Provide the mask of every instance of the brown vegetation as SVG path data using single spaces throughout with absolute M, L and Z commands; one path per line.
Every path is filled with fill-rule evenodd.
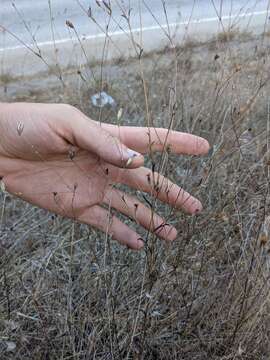
M 68 102 L 79 107 L 93 118 L 109 122 L 117 122 L 117 110 L 123 109 L 122 124 L 146 125 L 146 117 L 155 126 L 190 132 L 207 138 L 212 145 L 211 153 L 204 158 L 173 157 L 169 152 L 160 156 L 149 156 L 148 167 L 162 165 L 163 173 L 203 200 L 205 210 L 200 216 L 190 217 L 170 209 L 150 198 L 148 202 L 178 228 L 179 236 L 173 244 L 165 244 L 152 235 L 140 231 L 147 244 L 143 252 L 135 253 L 121 247 L 109 238 L 84 225 L 54 216 L 20 201 L 3 192 L 1 196 L 0 269 L 0 329 L 2 349 L 1 359 L 239 359 L 269 359 L 269 310 L 270 242 L 268 225 L 270 212 L 269 183 L 269 126 L 270 122 L 269 91 L 269 38 L 258 37 L 241 43 L 234 37 L 226 36 L 226 40 L 180 48 L 145 57 L 141 54 L 133 60 L 103 66 L 102 78 L 98 85 L 88 78 L 86 69 L 70 74 L 64 74 L 65 88 L 48 86 L 48 79 L 29 80 L 21 91 L 17 84 L 9 83 L 4 100 L 18 100 Z M 90 104 L 90 95 L 101 87 L 118 101 L 118 109 L 97 110 Z M 8 350 L 8 341 L 16 345 L 16 349 Z M 100 75 L 100 68 L 97 64 L 92 70 Z M 126 219 L 133 227 L 138 226 Z

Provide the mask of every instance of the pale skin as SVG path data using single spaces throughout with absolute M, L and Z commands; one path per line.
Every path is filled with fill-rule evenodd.
M 144 155 L 150 151 L 163 151 L 166 146 L 175 154 L 202 155 L 209 151 L 209 144 L 205 139 L 190 134 L 158 129 L 139 127 L 129 127 L 98 123 L 90 119 L 76 108 L 65 104 L 0 103 L 0 175 L 7 191 L 33 204 L 60 215 L 66 216 L 99 229 L 109 234 L 120 243 L 138 251 L 144 247 L 144 242 L 134 230 L 118 219 L 117 211 L 132 218 L 143 227 L 153 232 L 166 241 L 173 241 L 177 236 L 177 230 L 136 198 L 119 190 L 116 185 L 123 184 L 140 191 L 149 193 L 160 200 L 178 209 L 183 209 L 186 213 L 194 214 L 202 210 L 202 203 L 176 185 L 144 166 Z M 148 145 L 151 138 L 151 147 Z

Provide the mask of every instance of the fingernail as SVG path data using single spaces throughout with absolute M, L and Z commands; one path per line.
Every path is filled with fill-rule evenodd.
M 138 157 L 142 157 L 143 155 L 137 152 L 130 149 L 127 149 L 126 153 L 128 158 L 127 162 L 126 163 L 126 167 L 129 167 L 133 161 L 134 158 Z
M 165 239 L 170 242 L 174 241 L 177 237 L 178 234 L 176 229 L 174 227 L 170 226 L 170 228 L 165 231 L 164 236 Z
M 193 204 L 193 209 L 192 213 L 195 214 L 195 215 L 200 213 L 203 209 L 203 207 L 200 201 L 198 200 L 196 200 Z
M 144 246 L 144 240 L 142 238 L 138 238 L 137 241 L 138 250 L 141 250 Z
M 160 231 L 157 231 L 156 234 L 161 237 L 168 241 L 174 241 L 176 238 L 178 234 L 176 228 L 168 224 L 163 224 L 165 225 L 160 228 Z
M 171 229 L 169 233 L 169 238 L 172 242 L 173 241 L 177 238 L 178 233 L 176 229 L 173 227 L 171 227 Z
M 197 207 L 194 212 L 194 214 L 198 214 L 201 213 L 203 208 L 202 209 L 202 205 L 201 207 Z
M 129 159 L 133 159 L 133 158 L 138 156 L 142 156 L 143 155 L 133 150 L 129 149 L 127 149 L 128 160 Z

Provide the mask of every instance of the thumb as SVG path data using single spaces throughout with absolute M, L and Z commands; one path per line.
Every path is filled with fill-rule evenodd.
M 107 162 L 118 167 L 125 168 L 137 168 L 143 165 L 144 161 L 143 155 L 127 147 L 117 138 L 104 129 L 97 123 L 90 119 L 80 112 L 80 117 L 77 117 L 76 121 L 68 121 L 69 132 L 67 128 L 67 133 L 70 137 L 69 141 L 80 148 L 96 154 L 102 159 Z

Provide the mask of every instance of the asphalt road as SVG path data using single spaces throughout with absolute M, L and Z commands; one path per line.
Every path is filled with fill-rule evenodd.
M 147 29 L 160 24 L 166 24 L 166 17 L 162 4 L 162 0 L 111 0 L 112 14 L 112 18 L 108 24 L 108 17 L 104 6 L 98 7 L 97 2 L 102 3 L 102 0 L 9 0 L 0 0 L 0 24 L 14 35 L 0 30 L 0 49 L 11 49 L 23 46 L 23 43 L 29 44 L 33 44 L 33 37 L 37 43 L 48 44 L 54 39 L 58 42 L 66 41 L 75 35 L 65 24 L 67 20 L 71 21 L 74 25 L 79 36 L 94 36 L 102 33 L 107 24 L 110 32 L 114 32 L 121 31 L 128 28 L 127 22 L 121 14 L 131 8 L 130 22 L 133 29 L 142 27 Z M 169 23 L 184 22 L 189 20 L 206 19 L 220 16 L 227 16 L 248 13 L 259 13 L 267 10 L 268 0 L 164 0 L 166 4 L 167 19 Z M 88 17 L 86 13 L 90 6 L 97 25 Z

